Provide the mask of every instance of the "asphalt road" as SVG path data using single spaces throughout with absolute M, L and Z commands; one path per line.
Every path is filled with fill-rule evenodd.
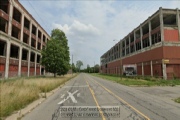
M 56 93 L 51 96 L 45 101 L 31 112 L 22 118 L 22 120 L 180 120 L 180 104 L 176 103 L 171 100 L 156 96 L 150 93 L 150 91 L 144 93 L 144 87 L 142 91 L 142 89 L 136 89 L 138 88 L 124 86 L 110 81 L 105 80 L 86 74 L 81 74 L 71 80 L 60 89 Z

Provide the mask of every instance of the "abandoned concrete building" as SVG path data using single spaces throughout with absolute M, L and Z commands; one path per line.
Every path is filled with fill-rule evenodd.
M 26 9 L 22 6 L 18 0 L 1 0 L 0 3 L 0 78 L 4 78 L 22 76 L 31 76 L 44 74 L 44 68 L 40 65 L 40 61 L 41 55 L 40 51 L 46 44 L 46 42 L 51 38 L 48 34 L 38 23 Z
M 115 45 L 100 57 L 101 63 L 101 73 L 110 74 L 116 74 L 118 75 L 123 74 L 126 69 L 124 69 L 124 66 L 133 65 L 136 67 L 136 75 L 149 76 L 155 76 L 160 77 L 165 79 L 180 78 L 180 9 L 170 9 L 158 8 L 160 9 L 156 12 L 136 28 L 132 31 Z

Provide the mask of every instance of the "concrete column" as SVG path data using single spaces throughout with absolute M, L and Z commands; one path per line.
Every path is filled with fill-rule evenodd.
M 5 70 L 5 79 L 9 78 L 8 77 L 9 71 L 9 65 L 10 51 L 10 41 L 8 39 L 6 46 L 6 57 Z
M 153 65 L 151 60 L 150 64 L 151 70 L 151 76 L 153 76 Z
M 8 35 L 12 36 L 11 35 L 12 27 L 12 22 L 13 16 L 12 18 L 13 14 L 13 10 L 12 1 L 9 1 L 9 16 L 8 29 Z
M 34 75 L 36 76 L 36 70 L 37 64 L 36 66 L 37 62 L 37 53 L 35 53 L 35 63 L 34 61 L 35 65 L 35 71 Z
M 152 28 L 151 30 L 151 24 L 150 17 L 148 22 L 149 28 L 149 39 L 150 47 L 152 44 L 151 32 Z
M 37 26 L 36 35 L 36 47 L 35 47 L 37 50 L 38 42 L 38 28 Z
M 142 61 L 142 76 L 144 76 L 144 65 Z
M 43 45 L 43 32 L 41 35 L 41 50 L 43 47 L 42 48 Z
M 135 30 L 134 33 L 134 50 L 136 53 L 136 42 L 135 44 L 136 37 Z
M 24 22 L 24 13 L 22 13 L 21 22 L 21 31 L 20 36 L 21 34 L 20 38 L 20 41 L 23 41 L 23 34 Z
M 30 30 L 29 41 L 29 46 L 31 46 L 31 38 L 32 34 L 31 36 L 32 32 L 32 20 L 30 20 L 30 27 L 29 32 Z
M 141 45 L 141 49 L 143 49 L 143 45 L 142 36 L 143 36 L 142 25 L 140 25 L 140 37 Z
M 161 41 L 164 41 L 164 28 L 163 15 L 162 6 L 161 8 L 160 6 L 159 11 L 160 25 L 161 37 Z
M 31 54 L 31 50 L 29 50 L 28 53 L 28 78 L 30 75 L 30 60 Z
M 180 13 L 178 8 L 176 9 L 177 11 L 177 16 L 176 14 L 177 20 L 177 22 L 179 34 L 179 42 L 180 40 Z
M 18 76 L 21 77 L 21 70 L 22 58 L 22 46 L 20 44 L 19 51 L 19 59 L 18 72 Z
M 164 60 L 162 60 L 162 66 L 163 78 L 164 79 L 166 80 L 167 78 L 166 65 L 164 62 Z

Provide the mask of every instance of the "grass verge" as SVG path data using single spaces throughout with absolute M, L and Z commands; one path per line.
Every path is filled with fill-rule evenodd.
M 180 80 L 166 80 L 150 77 L 145 77 L 143 78 L 135 76 L 136 77 L 123 77 L 111 75 L 97 74 L 91 74 L 91 75 L 99 77 L 105 79 L 119 83 L 124 85 L 131 86 L 171 86 L 180 85 Z
M 175 102 L 180 103 L 180 97 L 174 100 Z
M 0 82 L 0 98 L 1 96 L 0 103 L 0 107 L 1 105 L 0 112 L 0 120 L 7 116 L 11 114 L 15 111 L 23 108 L 29 104 L 30 103 L 39 98 L 40 93 L 45 93 L 50 91 L 65 83 L 67 81 L 73 77 L 77 76 L 76 75 L 72 76 L 73 75 L 67 75 L 63 76 L 59 76 L 55 78 L 51 77 L 47 77 L 29 78 L 21 78 L 10 80 L 4 80 Z

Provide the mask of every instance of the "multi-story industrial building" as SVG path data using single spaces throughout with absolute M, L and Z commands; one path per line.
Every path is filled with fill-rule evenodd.
M 40 65 L 40 61 L 41 55 L 40 50 L 45 46 L 47 41 L 50 40 L 50 37 L 46 32 L 38 23 L 26 9 L 22 6 L 18 0 L 1 0 L 0 3 L 0 78 L 4 78 L 20 76 L 26 76 L 41 75 L 42 72 L 43 74 L 44 68 Z
M 154 76 L 161 77 L 165 79 L 171 79 L 174 77 L 180 78 L 180 9 L 168 9 L 158 8 L 160 9 L 156 12 L 136 28 L 126 36 L 110 49 L 105 53 L 101 57 L 101 72 L 108 74 L 123 74 L 125 70 L 124 66 L 132 65 L 136 65 L 136 71 L 137 75 L 148 76 Z

